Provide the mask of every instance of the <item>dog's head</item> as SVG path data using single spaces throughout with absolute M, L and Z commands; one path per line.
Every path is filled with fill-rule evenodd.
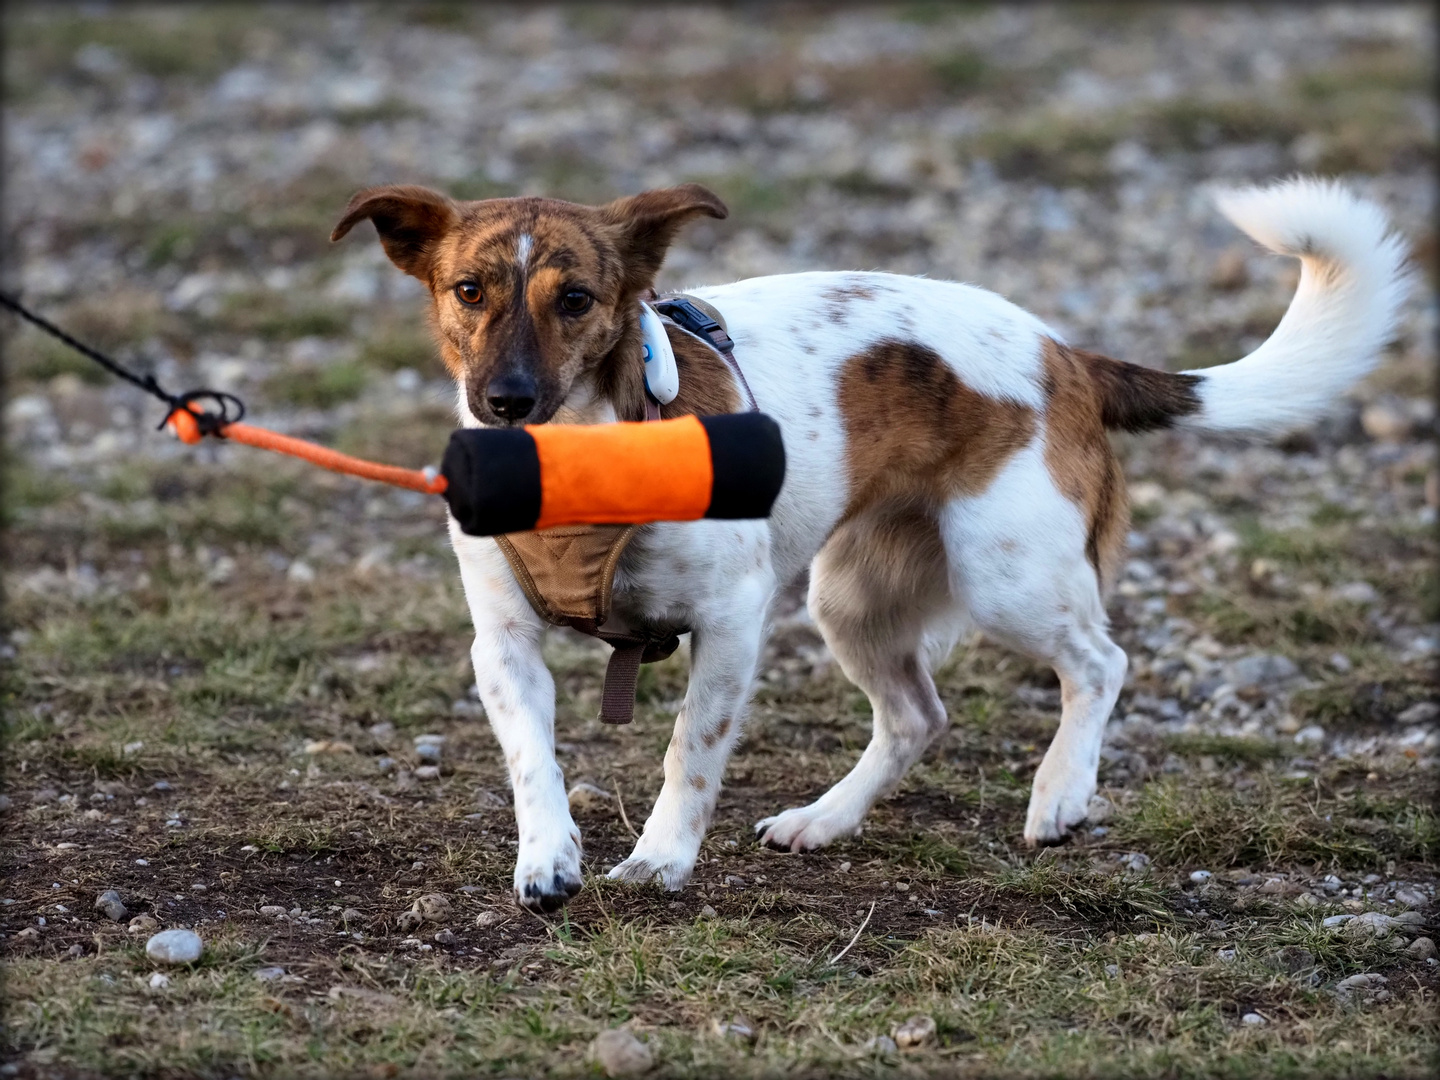
M 387 186 L 365 190 L 354 196 L 330 238 L 338 241 L 362 218 L 373 221 L 387 255 L 400 269 L 426 283 L 432 295 L 432 317 L 444 361 L 461 386 L 470 412 L 483 424 L 500 426 L 548 422 L 582 376 L 592 375 L 637 327 L 637 297 L 650 288 L 670 243 L 683 223 L 700 214 L 723 219 L 728 212 L 718 197 L 703 186 L 690 184 L 646 192 L 597 207 L 532 197 L 459 202 L 420 186 Z

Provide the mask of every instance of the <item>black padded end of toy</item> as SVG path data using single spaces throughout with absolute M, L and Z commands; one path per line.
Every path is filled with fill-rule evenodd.
M 533 529 L 540 514 L 542 494 L 539 459 L 534 438 L 522 428 L 499 428 L 491 429 L 464 429 L 452 432 L 440 469 L 448 484 L 444 496 L 463 533 L 476 536 L 489 536 Z
M 713 471 L 712 497 L 705 517 L 723 519 L 751 519 L 768 517 L 784 481 L 786 458 L 779 425 L 767 415 L 751 412 L 700 417 L 709 438 Z

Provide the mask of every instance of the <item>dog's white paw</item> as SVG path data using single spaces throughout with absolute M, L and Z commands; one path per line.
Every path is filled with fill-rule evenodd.
M 514 890 L 518 902 L 527 908 L 548 912 L 556 910 L 579 892 L 582 886 L 581 865 L 581 846 L 578 832 L 571 831 L 557 850 L 521 849 L 514 872 Z
M 1087 818 L 1090 799 L 1096 792 L 1096 778 L 1093 771 L 1064 766 L 1048 769 L 1048 757 L 1037 772 L 1028 809 L 1024 835 L 1025 842 L 1030 846 L 1060 842 L 1069 828 Z
M 816 850 L 843 836 L 856 835 L 860 830 L 859 823 L 844 815 L 821 809 L 819 802 L 804 807 L 793 808 L 758 822 L 755 827 L 760 843 L 768 847 L 795 852 Z
M 697 852 L 688 854 L 677 852 L 668 853 L 643 850 L 645 846 L 643 837 L 631 856 L 611 869 L 607 876 L 611 879 L 637 883 L 649 883 L 658 877 L 663 888 L 669 891 L 681 891 L 692 877 Z

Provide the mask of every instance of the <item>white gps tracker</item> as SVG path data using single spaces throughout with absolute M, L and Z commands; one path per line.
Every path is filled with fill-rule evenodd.
M 641 302 L 641 315 L 642 347 L 646 387 L 651 396 L 661 404 L 668 404 L 678 395 L 679 387 L 678 369 L 673 350 L 660 317 L 650 306 Z

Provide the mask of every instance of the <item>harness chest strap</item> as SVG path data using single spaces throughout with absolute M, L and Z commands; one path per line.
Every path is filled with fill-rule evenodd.
M 640 664 L 666 659 L 679 646 L 677 633 L 661 636 L 604 628 L 610 614 L 614 573 L 623 552 L 638 531 L 639 525 L 601 525 L 562 527 L 494 536 L 533 609 L 550 624 L 567 626 L 607 642 L 614 648 L 605 673 L 600 719 L 606 724 L 626 724 L 632 722 Z M 649 301 L 663 317 L 710 344 L 720 355 L 742 388 L 751 412 L 759 409 L 733 354 L 733 344 L 716 309 L 696 298 L 678 295 Z M 659 404 L 646 394 L 646 421 L 661 419 Z

